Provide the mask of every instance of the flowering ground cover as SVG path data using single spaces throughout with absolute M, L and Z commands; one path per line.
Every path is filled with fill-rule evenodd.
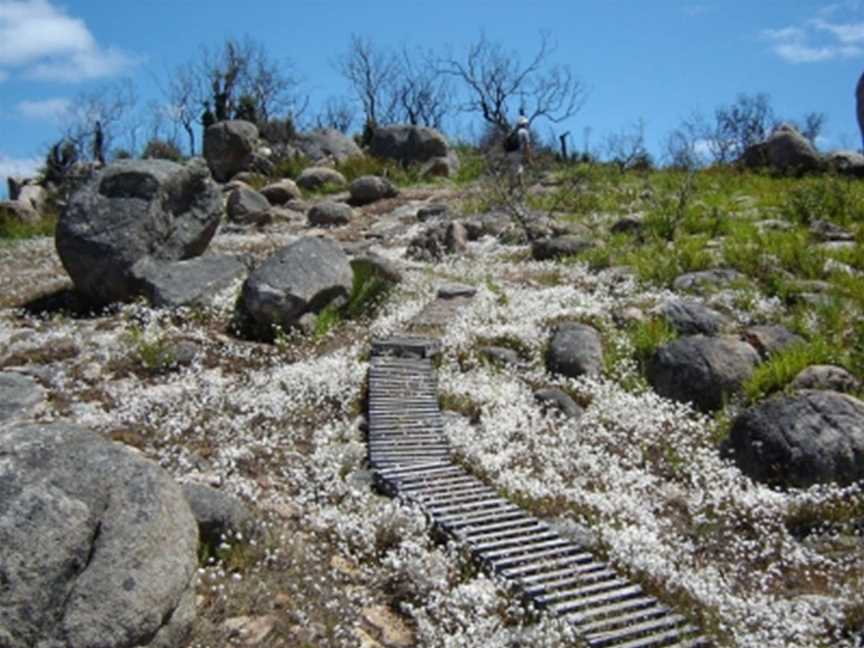
M 731 419 L 747 402 L 735 399 L 713 417 L 654 395 L 640 373 L 640 338 L 618 320 L 624 310 L 633 306 L 646 313 L 671 294 L 672 277 L 727 260 L 754 281 L 697 297 L 722 309 L 738 324 L 784 322 L 809 338 L 824 336 L 845 353 L 841 359 L 861 377 L 854 344 L 860 291 L 853 274 L 812 268 L 791 235 L 783 240 L 758 238 L 753 223 L 779 214 L 771 179 L 743 179 L 731 198 L 727 177 L 709 178 L 672 227 L 672 236 L 612 237 L 606 225 L 622 214 L 648 210 L 648 228 L 670 227 L 655 220 L 663 197 L 681 190 L 680 180 L 637 179 L 586 179 L 556 204 L 564 219 L 586 228 L 606 245 L 564 261 L 531 261 L 528 245 L 504 245 L 489 236 L 469 244 L 467 253 L 435 264 L 407 261 L 403 254 L 418 225 L 409 218 L 372 249 L 402 264 L 403 280 L 374 315 L 342 322 L 314 338 L 287 333 L 270 346 L 237 339 L 229 327 L 238 284 L 210 305 L 166 313 L 136 303 L 95 313 L 76 310 L 50 238 L 0 245 L 0 365 L 34 374 L 50 394 L 36 417 L 73 419 L 156 460 L 176 478 L 214 484 L 248 502 L 260 524 L 251 538 L 227 538 L 214 555 L 201 555 L 197 621 L 189 645 L 347 646 L 362 644 L 441 646 L 579 646 L 568 627 L 531 609 L 470 563 L 459 546 L 438 543 L 421 515 L 374 493 L 366 463 L 362 415 L 370 338 L 398 332 L 434 297 L 438 285 L 455 282 L 476 286 L 476 297 L 440 331 L 444 350 L 438 367 L 440 398 L 456 460 L 529 511 L 573 532 L 643 587 L 700 624 L 719 646 L 856 646 L 864 618 L 864 506 L 860 486 L 779 490 L 748 479 L 718 451 Z M 573 379 L 549 374 L 544 361 L 551 328 L 564 318 L 590 323 L 602 333 L 607 367 L 601 377 Z M 262 256 L 304 232 L 281 226 L 261 233 L 220 233 L 212 249 Z M 844 304 L 807 308 L 788 298 L 801 278 L 828 280 L 851 296 Z M 548 385 L 562 388 L 586 409 L 578 420 L 542 412 L 533 392 Z M 478 350 L 491 343 L 518 351 L 518 367 L 491 363 Z M 854 247 L 824 255 L 857 270 L 862 260 Z M 469 212 L 489 196 L 480 189 L 470 192 Z M 783 180 L 783 192 L 818 191 Z M 723 227 L 710 232 L 715 207 L 722 212 Z M 380 607 L 390 611 L 387 624 L 369 612 Z M 852 217 L 843 224 L 860 236 Z M 787 271 L 778 284 L 775 267 Z M 758 263 L 763 252 L 777 259 Z M 625 262 L 635 273 L 617 271 Z

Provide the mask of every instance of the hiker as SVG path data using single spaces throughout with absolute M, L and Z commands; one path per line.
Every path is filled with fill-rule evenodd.
M 530 122 L 521 110 L 514 129 L 508 134 L 505 142 L 505 146 L 511 166 L 511 190 L 517 186 L 524 188 L 524 177 L 525 167 L 531 165 L 533 160 L 530 129 Z

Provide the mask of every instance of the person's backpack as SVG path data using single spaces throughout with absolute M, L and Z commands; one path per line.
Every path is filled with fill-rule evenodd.
M 520 146 L 519 138 L 518 133 L 518 129 L 514 128 L 507 134 L 503 141 L 503 147 L 506 152 L 514 152 L 519 150 Z

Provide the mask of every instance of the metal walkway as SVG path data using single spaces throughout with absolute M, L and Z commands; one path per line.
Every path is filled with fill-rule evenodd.
M 440 351 L 437 339 L 416 337 L 396 337 L 373 341 L 369 375 L 368 410 L 369 459 L 379 487 L 387 493 L 420 506 L 440 531 L 464 543 L 483 568 L 510 583 L 535 605 L 571 622 L 590 647 L 645 648 L 658 646 L 707 647 L 713 645 L 680 615 L 668 608 L 578 544 L 558 534 L 546 524 L 497 495 L 496 491 L 451 462 L 438 403 L 433 357 Z

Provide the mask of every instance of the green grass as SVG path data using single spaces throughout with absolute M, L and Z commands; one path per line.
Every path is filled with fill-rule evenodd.
M 274 173 L 274 177 L 279 178 L 284 178 L 295 179 L 301 174 L 304 169 L 313 165 L 312 161 L 304 155 L 299 154 L 281 160 L 275 167 Z
M 17 219 L 11 211 L 4 208 L 0 208 L 0 240 L 14 241 L 40 237 L 53 236 L 59 215 L 55 213 L 51 213 L 43 216 L 40 220 L 35 223 L 24 223 Z
M 788 193 L 784 207 L 785 215 L 794 221 L 807 226 L 815 219 L 827 220 L 839 225 L 847 225 L 864 221 L 864 189 L 859 182 L 852 179 L 828 175 L 801 179 L 797 185 Z
M 662 318 L 652 318 L 642 322 L 637 322 L 628 327 L 627 334 L 634 350 L 634 358 L 643 372 L 647 364 L 658 348 L 677 338 L 679 334 Z
M 393 285 L 390 281 L 379 275 L 373 266 L 365 264 L 355 264 L 351 294 L 344 309 L 345 316 L 351 319 L 356 319 L 362 316 L 370 316 L 386 298 Z
M 453 180 L 458 185 L 466 185 L 479 180 L 488 169 L 487 161 L 484 155 L 472 147 L 464 146 L 456 146 L 455 150 L 459 158 L 459 169 Z
M 816 337 L 811 341 L 792 345 L 780 351 L 758 366 L 750 377 L 743 385 L 743 391 L 747 399 L 752 403 L 762 399 L 771 394 L 783 390 L 803 369 L 816 364 L 829 364 L 836 363 L 840 360 L 839 355 L 824 337 Z
M 632 266 L 636 271 L 640 280 L 662 286 L 668 286 L 681 274 L 708 269 L 715 265 L 713 257 L 705 246 L 709 239 L 703 235 L 681 236 L 673 244 L 659 239 L 654 239 L 644 245 L 635 247 L 625 254 L 622 260 L 624 264 Z
M 358 178 L 369 175 L 386 177 L 398 186 L 405 186 L 419 183 L 419 166 L 403 167 L 396 162 L 367 155 L 350 157 L 336 164 L 335 169 L 344 175 L 349 183 Z

